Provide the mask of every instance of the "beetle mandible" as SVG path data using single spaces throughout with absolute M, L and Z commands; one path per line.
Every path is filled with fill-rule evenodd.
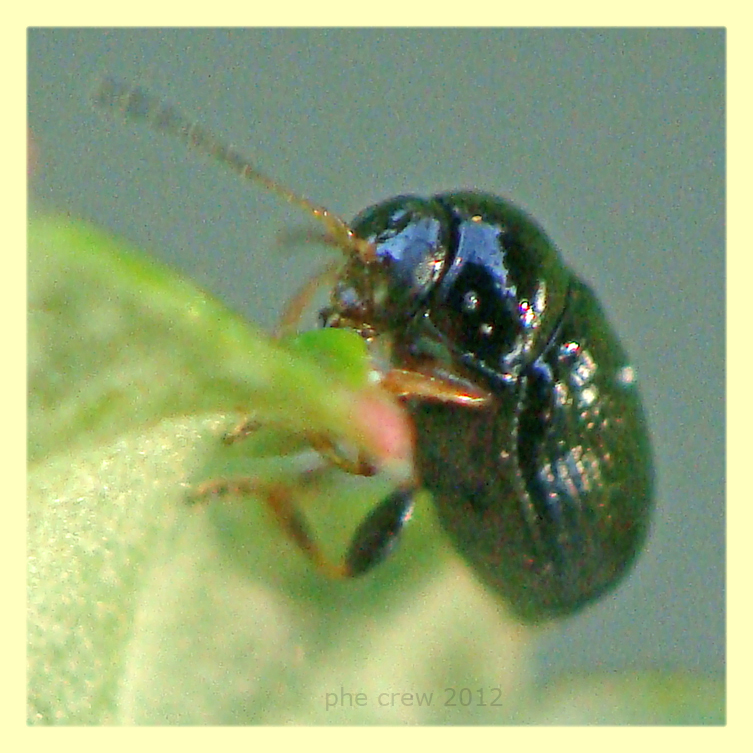
M 93 98 L 97 104 L 149 122 L 310 212 L 323 224 L 328 242 L 344 251 L 345 261 L 320 319 L 321 326 L 354 329 L 380 357 L 379 375 L 383 388 L 400 397 L 415 424 L 417 479 L 386 497 L 359 525 L 341 567 L 328 566 L 293 501 L 276 499 L 285 530 L 314 562 L 339 575 L 354 576 L 368 572 L 389 553 L 410 514 L 418 484 L 430 490 L 442 525 L 459 552 L 522 620 L 533 623 L 573 613 L 614 587 L 625 576 L 646 538 L 652 505 L 653 472 L 650 442 L 632 366 L 592 291 L 563 264 L 556 248 L 533 219 L 502 197 L 474 191 L 444 193 L 428 198 L 398 196 L 363 211 L 350 224 L 283 187 L 221 141 L 142 90 L 106 78 Z M 230 442 L 251 430 L 241 427 Z M 222 482 L 213 491 L 230 488 Z

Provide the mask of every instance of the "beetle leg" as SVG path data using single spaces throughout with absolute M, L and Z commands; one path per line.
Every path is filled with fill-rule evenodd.
M 220 479 L 207 482 L 198 487 L 191 496 L 191 501 L 195 503 L 212 496 L 249 495 L 258 496 L 264 501 L 283 531 L 309 559 L 315 567 L 329 577 L 338 579 L 359 576 L 366 573 L 383 560 L 392 552 L 404 525 L 411 518 L 416 488 L 412 486 L 398 488 L 379 503 L 359 524 L 354 534 L 342 563 L 333 563 L 322 551 L 310 530 L 305 517 L 294 504 L 295 490 L 290 484 L 266 482 L 250 477 L 229 480 Z
M 335 578 L 347 577 L 344 566 L 334 564 L 323 554 L 311 533 L 304 517 L 292 502 L 295 493 L 289 484 L 266 482 L 250 477 L 231 479 L 216 479 L 200 485 L 191 496 L 191 501 L 195 503 L 212 496 L 226 496 L 247 495 L 256 496 L 263 500 L 283 531 L 311 561 L 316 567 L 330 577 Z
M 327 284 L 331 285 L 342 264 L 341 260 L 330 264 L 308 280 L 286 304 L 279 322 L 273 335 L 277 338 L 295 332 L 299 322 L 318 289 Z
M 416 487 L 410 486 L 396 489 L 380 502 L 360 523 L 350 543 L 345 560 L 346 573 L 352 577 L 364 574 L 388 557 L 393 550 L 404 526 L 412 516 Z
M 360 453 L 355 457 L 347 457 L 331 439 L 323 435 L 310 435 L 308 439 L 312 448 L 330 464 L 349 474 L 368 477 L 377 474 L 378 468 Z
M 492 399 L 492 395 L 464 378 L 438 369 L 434 371 L 424 363 L 413 369 L 391 369 L 381 376 L 381 386 L 396 397 L 405 398 L 421 399 L 476 408 L 487 406 Z M 352 457 L 345 454 L 331 438 L 325 435 L 304 432 L 302 435 L 308 444 L 330 464 L 350 474 L 362 476 L 373 476 L 378 469 L 363 455 Z M 222 438 L 225 443 L 230 444 L 241 441 L 265 424 L 253 417 L 242 421 Z
M 334 441 L 325 435 L 308 432 L 299 432 L 297 435 L 330 464 L 349 474 L 368 477 L 376 474 L 378 470 L 376 466 L 360 454 L 355 457 L 346 456 Z M 255 432 L 270 425 L 269 422 L 263 422 L 254 418 L 242 420 L 238 425 L 226 433 L 222 438 L 223 444 L 230 445 L 242 441 Z
M 389 370 L 382 376 L 380 384 L 389 392 L 398 397 L 407 398 L 416 398 L 471 407 L 484 407 L 492 401 L 492 394 L 461 377 L 441 371 L 414 369 L 394 369 Z

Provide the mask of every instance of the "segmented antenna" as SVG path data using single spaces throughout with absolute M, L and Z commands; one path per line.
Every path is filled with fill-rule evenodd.
M 359 255 L 366 260 L 373 257 L 372 245 L 356 237 L 348 224 L 325 208 L 314 204 L 258 170 L 254 164 L 231 146 L 223 142 L 201 126 L 193 122 L 175 108 L 166 104 L 140 87 L 134 87 L 109 77 L 100 81 L 92 97 L 94 104 L 103 110 L 114 111 L 126 118 L 144 122 L 155 130 L 163 132 L 182 141 L 192 148 L 208 156 L 229 168 L 241 177 L 258 184 L 287 201 L 302 208 L 311 214 L 324 225 L 331 243 L 350 253 Z

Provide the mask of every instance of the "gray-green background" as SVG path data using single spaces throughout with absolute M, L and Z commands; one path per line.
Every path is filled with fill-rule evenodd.
M 275 245 L 279 231 L 306 222 L 302 214 L 144 128 L 104 119 L 90 107 L 87 96 L 97 76 L 106 74 L 144 85 L 258 158 L 261 165 L 289 186 L 348 218 L 368 204 L 401 193 L 477 187 L 512 198 L 541 221 L 572 266 L 597 289 L 634 359 L 640 377 L 656 451 L 657 507 L 651 539 L 632 576 L 614 595 L 547 633 L 537 659 L 541 673 L 625 667 L 721 671 L 725 659 L 724 520 L 725 241 L 724 218 L 725 39 L 723 30 L 404 30 L 106 30 L 36 29 L 29 33 L 29 124 L 40 154 L 31 187 L 35 202 L 91 220 L 138 244 L 261 324 L 271 325 L 284 302 L 322 259 L 316 247 L 284 253 Z

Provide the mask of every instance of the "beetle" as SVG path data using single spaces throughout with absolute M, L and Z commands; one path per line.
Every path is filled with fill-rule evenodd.
M 521 620 L 535 623 L 575 613 L 617 585 L 631 567 L 647 536 L 653 501 L 652 450 L 633 368 L 594 293 L 564 264 L 556 247 L 533 219 L 506 199 L 476 191 L 445 192 L 431 197 L 398 196 L 364 210 L 349 224 L 267 177 L 238 152 L 142 90 L 106 78 L 93 96 L 98 105 L 150 123 L 310 212 L 323 225 L 326 241 L 342 250 L 344 258 L 327 305 L 318 315 L 322 327 L 354 330 L 367 342 L 382 388 L 399 397 L 415 425 L 415 478 L 393 491 L 369 513 L 356 530 L 342 565 L 329 566 L 290 496 L 252 485 L 245 489 L 265 496 L 288 534 L 313 561 L 332 574 L 351 577 L 366 573 L 389 554 L 411 513 L 418 487 L 431 491 L 440 522 L 457 550 Z M 374 472 L 367 460 L 347 461 L 326 438 L 318 446 L 333 463 L 358 474 Z M 201 494 L 245 490 L 223 480 L 203 486 Z M 225 441 L 238 441 L 255 428 L 249 423 L 230 433 Z M 287 319 L 295 322 L 309 294 L 292 303 Z

